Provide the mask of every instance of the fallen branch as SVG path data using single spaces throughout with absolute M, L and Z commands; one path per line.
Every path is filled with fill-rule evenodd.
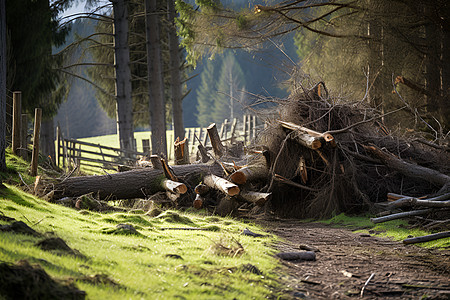
M 450 237 L 450 231 L 445 231 L 447 232 L 442 232 L 418 237 L 410 238 L 403 240 L 403 243 L 406 244 L 410 244 L 426 242 L 439 239 L 446 238 Z
M 424 209 L 422 210 L 418 210 L 407 212 L 403 212 L 389 215 L 381 217 L 375 218 L 371 218 L 370 220 L 374 223 L 380 223 L 397 219 L 406 217 L 415 216 L 426 214 L 431 212 L 432 211 L 434 210 L 430 209 Z

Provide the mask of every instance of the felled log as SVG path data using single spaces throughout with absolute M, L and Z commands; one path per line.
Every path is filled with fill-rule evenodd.
M 202 195 L 202 196 L 209 192 L 209 187 L 207 185 L 203 184 L 198 184 L 195 188 L 194 190 L 196 194 Z
M 230 196 L 234 196 L 238 194 L 239 194 L 240 190 L 238 186 L 235 184 L 213 174 L 210 174 L 212 175 L 205 176 L 203 180 L 204 184 L 210 187 L 221 191 L 226 194 Z
M 312 139 L 309 137 L 313 137 L 317 139 L 316 140 L 320 142 L 320 146 L 317 148 L 310 148 L 316 150 L 322 146 L 322 139 L 333 147 L 337 146 L 335 141 L 334 136 L 329 133 L 321 133 L 307 128 L 290 122 L 280 121 L 282 120 L 277 120 L 283 127 L 292 130 L 296 131 L 302 135 L 306 139 Z M 318 144 L 316 141 L 315 143 L 316 147 Z
M 100 199 L 110 199 L 108 200 L 138 198 L 166 191 L 162 184 L 167 179 L 163 171 L 149 168 L 144 169 L 137 169 L 125 172 L 118 173 L 99 176 L 93 176 L 71 177 L 66 179 L 62 182 L 55 184 L 55 190 L 54 199 L 59 199 L 63 197 L 76 197 L 87 194 L 92 193 L 96 196 L 98 195 Z M 200 183 L 205 175 L 212 174 L 219 176 L 223 176 L 222 168 L 216 164 L 194 164 L 190 165 L 185 165 L 173 166 L 172 170 L 177 177 L 182 178 L 184 182 L 192 186 L 195 186 Z
M 220 139 L 220 137 L 218 133 L 216 124 L 214 123 L 213 123 L 207 127 L 208 136 L 209 136 L 213 150 L 215 157 L 218 158 L 222 157 L 225 151 L 224 147 Z
M 445 231 L 447 232 L 442 232 L 428 235 L 419 237 L 410 238 L 403 240 L 403 243 L 406 244 L 410 244 L 426 242 L 439 239 L 446 238 L 450 237 L 450 231 Z
M 176 165 L 180 165 L 189 164 L 189 155 L 187 138 L 184 138 L 184 139 L 180 141 L 178 136 L 176 140 L 174 143 L 174 149 L 175 163 Z
M 266 165 L 264 164 L 255 164 L 257 165 L 252 165 L 244 167 L 236 171 L 230 175 L 230 177 L 231 181 L 237 184 L 244 184 L 248 181 L 253 181 L 255 180 L 267 178 L 268 173 L 268 169 Z
M 199 209 L 203 207 L 203 203 L 205 202 L 203 197 L 199 194 L 197 194 L 195 200 L 193 202 L 193 206 L 195 209 Z
M 387 167 L 400 173 L 408 177 L 420 180 L 426 181 L 438 187 L 443 187 L 450 184 L 450 177 L 444 174 L 432 169 L 410 163 L 400 159 L 391 154 L 384 152 L 380 149 L 374 146 L 364 146 L 364 148 L 374 156 L 382 161 Z
M 249 191 L 244 191 L 240 192 L 239 196 L 246 201 L 249 202 L 253 203 L 259 206 L 264 206 L 264 205 L 269 199 L 272 194 L 273 193 L 265 193 Z
M 282 252 L 275 255 L 284 260 L 299 260 L 314 261 L 316 260 L 316 256 L 315 252 L 311 251 L 305 251 L 301 252 Z
M 429 213 L 433 210 L 431 209 L 424 209 L 422 210 L 418 210 L 393 214 L 381 217 L 375 218 L 371 218 L 370 220 L 374 223 L 380 223 L 388 221 L 406 217 L 422 215 Z
M 177 182 L 167 179 L 162 181 L 162 186 L 168 191 L 179 194 L 184 194 L 187 192 L 187 188 L 185 184 L 183 183 Z

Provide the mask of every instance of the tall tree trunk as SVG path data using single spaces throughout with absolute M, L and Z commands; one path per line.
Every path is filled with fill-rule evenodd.
M 124 0 L 112 0 L 113 7 L 114 21 L 113 31 L 114 35 L 114 60 L 116 81 L 115 84 L 115 88 L 117 111 L 117 131 L 119 135 L 120 147 L 124 149 L 131 150 L 133 149 L 133 123 L 132 100 L 131 93 L 132 93 L 129 49 L 128 40 L 129 31 L 128 28 L 128 10 L 127 5 Z
M 167 158 L 166 128 L 165 125 L 165 106 L 162 77 L 161 56 L 161 50 L 159 34 L 159 29 L 157 9 L 157 0 L 145 0 L 146 28 L 147 63 L 148 75 L 150 124 L 152 133 L 151 137 L 152 143 L 152 154 L 164 154 Z
M 450 31 L 449 33 L 450 26 L 446 25 L 441 25 L 441 35 L 442 39 L 441 50 L 442 58 L 441 62 L 442 72 L 442 96 L 440 101 L 440 105 L 441 113 L 444 118 L 444 123 L 445 131 L 450 130 L 450 76 Z
M 426 90 L 435 96 L 427 96 L 427 105 L 428 111 L 441 121 L 439 110 L 439 103 L 438 99 L 440 94 L 440 90 L 441 86 L 440 81 L 440 60 L 439 56 L 440 42 L 439 29 L 434 22 L 428 20 L 429 24 L 425 25 L 425 42 L 427 45 L 427 50 L 425 58 L 425 68 Z M 424 15 L 432 15 L 432 4 L 427 3 L 424 7 Z
M 373 1 L 368 1 L 369 6 L 368 27 L 367 34 L 369 38 L 368 43 L 369 50 L 368 67 L 369 92 L 368 97 L 371 105 L 381 111 L 383 110 L 383 102 L 382 98 L 383 92 L 382 73 L 384 72 L 383 67 L 384 52 L 383 51 L 383 29 L 376 17 L 380 12 L 379 3 L 373 3 Z
M 55 159 L 55 142 L 54 123 L 53 118 L 52 118 L 48 120 L 44 120 L 41 125 L 40 141 L 40 145 L 41 153 L 46 157 L 50 156 L 53 162 Z
M 178 137 L 183 141 L 185 133 L 183 117 L 182 100 L 182 89 L 180 71 L 180 64 L 179 41 L 176 31 L 175 19 L 176 17 L 175 0 L 168 0 L 168 15 L 170 23 L 168 32 L 169 38 L 169 42 L 171 78 L 172 104 L 173 115 L 174 131 L 174 138 Z
M 6 8 L 5 4 L 6 0 L 0 0 L 0 171 L 5 171 L 6 169 L 5 153 L 6 143 L 6 78 Z

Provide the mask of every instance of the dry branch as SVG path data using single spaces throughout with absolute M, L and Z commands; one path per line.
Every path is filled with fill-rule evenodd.
M 370 152 L 374 156 L 382 161 L 387 167 L 396 171 L 408 177 L 420 180 L 424 180 L 438 187 L 442 187 L 448 185 L 450 182 L 450 176 L 448 176 L 435 170 L 409 163 L 394 156 L 388 153 L 384 152 L 376 146 L 365 146 L 364 148 Z

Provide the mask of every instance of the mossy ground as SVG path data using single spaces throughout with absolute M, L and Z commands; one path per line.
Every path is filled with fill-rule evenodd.
M 321 223 L 332 224 L 336 226 L 343 226 L 353 228 L 358 232 L 371 234 L 376 236 L 385 237 L 398 241 L 401 241 L 407 238 L 422 236 L 434 233 L 420 228 L 412 228 L 407 221 L 399 219 L 400 220 L 394 220 L 382 223 L 375 224 L 370 221 L 370 216 L 348 216 L 343 213 Z M 438 240 L 432 241 L 416 244 L 416 245 L 427 248 L 450 248 L 450 237 Z

